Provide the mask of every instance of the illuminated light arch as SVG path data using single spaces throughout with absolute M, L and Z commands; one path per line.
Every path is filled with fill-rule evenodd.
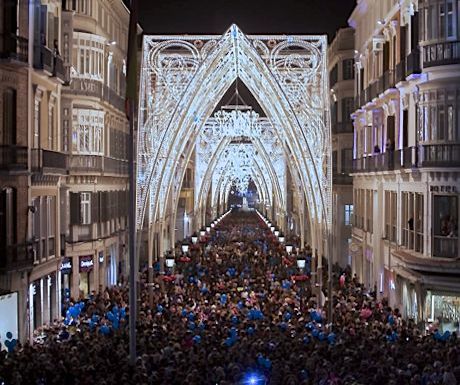
M 283 144 L 287 157 L 298 175 L 309 214 L 310 221 L 329 227 L 331 220 L 330 200 L 331 196 L 331 164 L 330 131 L 326 61 L 326 36 L 245 36 L 234 24 L 223 36 L 144 36 L 144 42 L 141 81 L 138 149 L 137 226 L 142 227 L 148 200 L 149 202 L 149 222 L 161 221 L 165 214 L 172 188 L 183 173 L 177 171 L 184 159 L 189 159 L 198 134 L 225 92 L 238 77 L 243 81 L 267 114 L 268 118 L 277 129 L 276 133 Z M 199 48 L 190 42 L 201 40 L 204 44 Z M 269 39 L 277 41 L 274 47 L 266 46 Z M 178 54 L 178 50 L 187 51 Z

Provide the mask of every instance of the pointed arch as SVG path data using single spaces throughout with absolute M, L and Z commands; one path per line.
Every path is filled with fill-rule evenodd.
M 261 56 L 257 48 L 271 36 L 245 36 L 235 24 L 221 37 L 200 37 L 205 43 L 206 51 L 198 55 L 193 54 L 193 60 L 184 61 L 183 87 L 176 87 L 178 93 L 167 103 L 169 110 L 161 119 L 147 111 L 155 107 L 149 96 L 141 94 L 141 107 L 144 111 L 140 124 L 138 164 L 137 221 L 138 226 L 142 225 L 148 196 L 150 200 L 150 217 L 153 221 L 164 216 L 167 199 L 171 191 L 178 162 L 182 156 L 188 159 L 192 146 L 186 145 L 195 141 L 198 133 L 220 99 L 236 78 L 241 78 L 277 129 L 276 133 L 283 144 L 290 168 L 298 173 L 312 225 L 324 222 L 326 229 L 330 223 L 331 216 L 329 205 L 331 186 L 330 148 L 327 143 L 330 136 L 330 129 L 326 64 L 326 40 L 325 36 L 275 37 L 281 41 L 271 52 L 269 58 Z M 296 45 L 308 51 L 303 60 L 289 60 L 289 53 L 280 59 L 280 52 L 291 45 Z M 158 52 L 157 47 L 149 50 L 152 39 L 144 44 L 144 69 L 151 63 L 152 51 Z M 301 87 L 295 88 L 293 74 L 302 74 Z M 165 76 L 157 82 L 163 89 L 169 86 Z M 155 69 L 145 72 L 146 77 L 155 75 Z M 190 36 L 182 39 L 190 40 L 197 37 Z M 289 70 L 292 65 L 297 66 L 295 71 Z M 297 95 L 292 93 L 299 88 Z M 144 92 L 146 83 L 144 78 Z

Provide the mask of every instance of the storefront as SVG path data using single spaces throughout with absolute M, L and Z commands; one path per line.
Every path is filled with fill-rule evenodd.
M 460 293 L 451 293 L 427 290 L 426 294 L 425 305 L 425 313 L 427 321 L 433 328 L 438 327 L 443 332 L 447 330 L 453 332 L 453 331 L 460 332 L 459 321 L 460 323 Z
M 91 287 L 92 283 L 92 276 L 94 268 L 94 261 L 92 255 L 85 256 L 79 256 L 79 274 L 80 272 L 79 288 L 80 294 L 82 298 L 87 298 L 91 292 L 95 288 Z

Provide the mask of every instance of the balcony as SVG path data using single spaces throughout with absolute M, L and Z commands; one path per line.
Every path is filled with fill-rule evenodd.
M 63 175 L 67 173 L 67 155 L 63 153 L 59 152 L 52 151 L 40 149 L 31 149 L 31 168 L 33 172 L 44 173 L 55 173 Z
M 65 83 L 69 81 L 69 75 L 61 56 L 55 55 L 51 49 L 45 46 L 35 46 L 34 61 L 34 68 L 38 69 L 43 70 L 51 77 L 55 77 Z
M 420 167 L 460 167 L 460 144 L 432 144 L 428 145 L 420 145 Z
M 359 103 L 360 107 L 361 107 L 367 104 L 368 98 L 367 94 L 368 96 L 369 89 L 368 88 L 361 90 L 361 92 L 359 98 Z
M 33 259 L 32 245 L 22 244 L 11 245 L 13 246 L 0 245 L 0 255 L 4 256 L 4 258 L 0 258 L 0 271 L 15 271 L 23 269 L 32 268 L 34 260 Z
M 53 70 L 53 55 L 52 50 L 45 46 L 40 46 L 34 45 L 34 68 L 46 71 L 51 77 Z
M 0 34 L 0 59 L 7 59 L 24 63 L 28 63 L 28 39 L 18 36 L 14 34 Z
M 104 85 L 103 88 L 103 100 L 116 108 L 121 111 L 125 111 L 125 99 L 119 95 L 114 90 L 109 87 Z
M 371 102 L 373 99 L 378 97 L 379 93 L 379 81 L 374 81 L 372 84 L 371 83 L 367 89 L 367 102 Z
M 433 240 L 432 253 L 433 257 L 444 258 L 459 258 L 459 253 L 458 244 L 459 242 L 458 237 L 454 237 L 438 236 L 433 236 Z
M 0 145 L 0 170 L 5 171 L 27 171 L 28 167 L 28 160 L 27 147 L 14 145 L 10 146 L 6 145 Z
M 70 75 L 69 68 L 64 65 L 64 62 L 61 56 L 56 56 L 54 59 L 54 63 L 53 76 L 55 76 L 64 83 L 69 83 L 70 79 Z
M 399 150 L 394 151 L 394 169 L 407 169 L 416 168 L 418 164 L 418 147 L 406 147 Z
M 385 171 L 389 171 L 394 169 L 394 152 L 384 152 L 386 153 L 381 153 L 370 156 L 354 159 L 352 165 L 352 172 L 356 173 L 371 172 Z
M 423 67 L 426 68 L 437 66 L 447 65 L 454 64 L 460 64 L 460 41 L 454 41 L 452 42 L 445 42 L 428 45 L 423 47 Z
M 394 71 L 390 70 L 386 70 L 388 71 L 385 71 L 381 78 L 383 83 L 382 86 L 383 90 L 380 91 L 383 92 L 384 92 L 389 89 L 394 87 L 395 83 L 395 75 Z
M 98 155 L 70 155 L 69 164 L 69 172 L 76 173 L 103 173 L 103 157 Z
M 99 155 L 70 155 L 69 157 L 68 168 L 70 173 L 82 173 L 112 175 L 128 176 L 128 163 L 127 161 Z
M 406 75 L 405 77 L 406 65 L 406 60 L 404 57 L 396 66 L 395 79 L 395 83 L 402 82 L 400 81 L 405 81 Z
M 128 174 L 128 161 L 108 157 L 104 157 L 104 162 L 103 166 L 104 174 L 129 175 Z
M 332 125 L 332 134 L 336 134 L 353 133 L 353 126 L 351 122 L 336 122 L 336 123 Z
M 406 61 L 406 69 L 405 76 L 407 77 L 413 74 L 420 74 L 421 72 L 420 59 L 420 53 L 418 49 L 415 49 L 407 56 Z

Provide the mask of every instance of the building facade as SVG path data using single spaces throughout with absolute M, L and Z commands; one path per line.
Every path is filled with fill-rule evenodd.
M 34 330 L 60 316 L 62 301 L 84 296 L 105 286 L 116 283 L 123 268 L 127 201 L 127 124 L 124 111 L 125 62 L 129 13 L 122 1 L 98 2 L 94 1 L 22 0 L 1 0 L 0 5 L 0 281 L 0 294 L 18 292 L 18 337 L 23 340 L 31 337 Z
M 460 2 L 451 0 L 421 0 L 417 1 L 375 0 L 360 0 L 348 21 L 355 30 L 355 93 L 353 175 L 354 215 L 351 250 L 354 270 L 368 287 L 376 287 L 380 294 L 389 298 L 391 305 L 399 306 L 404 315 L 419 321 L 440 323 L 443 329 L 457 330 L 460 317 L 460 274 L 458 224 L 460 180 L 460 103 Z
M 128 124 L 125 114 L 124 102 L 129 13 L 122 1 L 99 2 L 91 1 L 67 1 L 63 13 L 62 31 L 64 64 L 70 67 L 70 83 L 62 89 L 61 111 L 63 151 L 68 152 L 68 173 L 62 197 L 68 210 L 61 213 L 66 225 L 62 229 L 65 241 L 64 272 L 62 282 L 66 300 L 70 297 L 84 297 L 109 285 L 114 285 L 125 271 L 126 238 L 128 195 Z
M 332 253 L 334 261 L 343 266 L 350 264 L 349 251 L 349 244 L 351 240 L 351 229 L 353 210 L 353 194 L 352 179 L 350 175 L 352 162 L 353 140 L 353 125 L 351 119 L 351 115 L 354 111 L 354 30 L 350 28 L 341 28 L 337 33 L 328 50 L 328 59 L 329 79 L 331 91 L 331 118 L 332 140 L 333 190 L 332 194 L 333 210 L 333 249 Z

